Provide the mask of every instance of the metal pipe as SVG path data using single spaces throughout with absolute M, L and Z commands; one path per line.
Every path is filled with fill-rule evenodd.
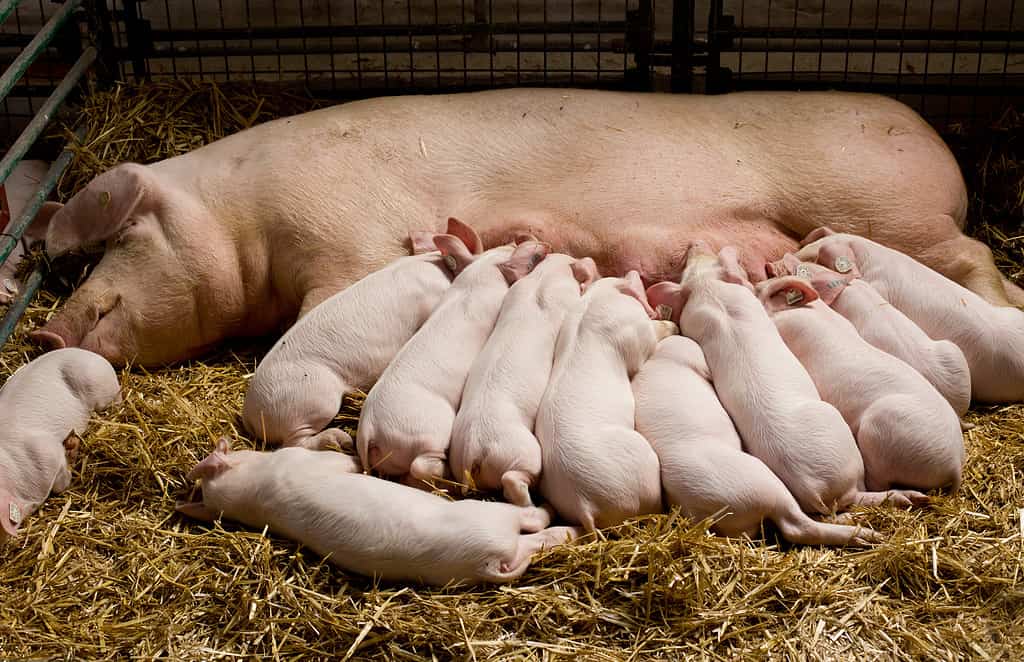
M 11 223 L 9 232 L 0 237 L 0 267 L 4 264 L 30 224 L 33 220 L 73 158 L 73 153 L 66 147 L 59 156 L 51 165 L 38 187 L 27 201 L 25 206 L 18 217 Z M 85 135 L 85 127 L 80 127 L 75 133 L 77 139 L 81 141 Z
M 25 311 L 41 285 L 43 277 L 41 265 L 37 265 L 26 280 L 23 292 L 10 305 L 0 323 L 0 349 L 5 344 L 13 332 Z
M 53 39 L 74 10 L 78 8 L 82 0 L 68 0 L 49 20 L 4 73 L 0 78 L 0 102 L 6 97 L 15 84 L 24 74 L 39 55 Z
M 60 105 L 69 94 L 97 57 L 97 52 L 95 48 L 89 47 L 82 54 L 68 73 L 50 96 L 46 100 L 33 119 L 21 134 L 0 162 L 0 185 L 4 182 L 24 155 L 42 132 Z
M 0 4 L 0 24 L 3 24 L 6 20 L 17 7 L 20 4 L 21 0 L 3 0 Z
M 16 242 L 21 236 L 73 159 L 73 153 L 66 145 L 60 155 L 54 162 L 19 217 L 11 232 L 15 237 L 4 237 L 11 240 L 0 254 L 0 266 L 5 262 Z M 23 285 L 22 292 L 10 305 L 0 323 L 0 349 L 6 343 L 29 304 L 42 284 L 44 267 L 44 263 L 37 264 Z M 85 135 L 85 127 L 80 127 L 75 133 L 77 140 L 81 141 Z

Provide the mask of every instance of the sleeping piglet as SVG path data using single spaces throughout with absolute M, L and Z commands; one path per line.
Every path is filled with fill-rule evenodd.
M 369 389 L 396 355 L 428 318 L 450 284 L 451 274 L 437 250 L 403 257 L 322 302 L 300 318 L 277 342 L 259 364 L 249 385 L 243 409 L 243 420 L 249 432 L 267 442 L 311 448 L 351 447 L 352 439 L 340 428 L 325 428 L 337 414 L 344 394 L 355 389 Z M 475 233 L 453 217 L 448 224 L 448 233 L 472 243 Z M 420 232 L 411 235 L 414 251 L 420 251 Z
M 454 423 L 450 449 L 450 464 L 456 480 L 470 482 L 479 490 L 503 489 L 506 500 L 520 506 L 532 505 L 529 489 L 534 487 L 541 472 L 541 449 L 533 433 L 537 412 L 551 372 L 556 339 L 566 312 L 580 299 L 582 289 L 596 277 L 596 267 L 590 258 L 577 259 L 565 254 L 547 255 L 531 274 L 513 284 L 506 296 L 493 332 L 474 364 L 466 383 L 464 396 Z
M 395 357 L 368 394 L 361 412 L 357 433 L 357 450 L 364 467 L 387 476 L 402 476 L 410 484 L 421 487 L 427 482 L 447 476 L 447 452 L 456 413 L 472 365 L 491 333 L 510 284 L 529 273 L 549 252 L 549 245 L 529 240 L 516 246 L 504 245 L 479 253 L 482 243 L 472 228 L 470 241 L 451 235 L 435 235 L 434 242 L 455 277 L 430 317 Z
M 852 431 L 864 462 L 866 488 L 871 491 L 886 490 L 897 485 L 922 489 L 948 487 L 959 488 L 964 452 L 959 418 L 949 404 L 927 380 L 907 363 L 867 343 L 848 320 L 821 301 L 816 290 L 808 280 L 793 276 L 782 276 L 759 282 L 756 291 L 786 344 L 810 375 L 822 399 L 836 407 Z M 912 501 L 916 500 L 914 492 L 906 491 Z
M 973 292 L 906 255 L 861 236 L 835 233 L 827 228 L 819 228 L 806 236 L 796 257 L 804 261 L 813 261 L 838 272 L 856 275 L 872 285 L 885 300 L 912 320 L 933 340 L 952 340 L 963 352 L 969 366 L 973 398 L 983 402 L 1024 402 L 1024 311 L 1017 308 L 993 305 Z
M 802 544 L 861 545 L 879 540 L 875 532 L 855 527 L 816 521 L 804 513 L 786 486 L 761 460 L 743 451 L 740 437 L 716 394 L 703 352 L 693 339 L 677 335 L 663 339 L 631 383 L 636 399 L 636 430 L 653 445 L 660 461 L 662 482 L 669 502 L 680 507 L 691 520 L 700 521 L 726 510 L 712 527 L 717 533 L 728 536 L 755 535 L 765 518 L 772 519 L 786 540 Z
M 812 262 L 803 262 L 788 252 L 781 260 L 765 265 L 769 276 L 795 275 L 809 279 L 822 301 L 851 322 L 865 341 L 887 353 L 904 361 L 913 367 L 939 391 L 960 417 L 969 409 L 971 397 L 971 377 L 966 358 L 958 346 L 947 340 L 933 340 L 915 323 L 884 299 L 872 285 L 863 279 L 855 277 L 853 273 L 841 274 L 826 267 Z M 850 266 L 856 270 L 856 262 L 851 259 Z
M 631 270 L 624 278 L 606 277 L 589 284 L 581 298 L 566 315 L 557 339 L 550 381 L 539 406 L 535 434 L 542 448 L 541 493 L 567 521 L 581 523 L 587 531 L 616 525 L 633 516 L 661 512 L 662 504 L 658 457 L 647 441 L 634 428 L 635 405 L 630 380 L 654 351 L 659 339 L 677 332 L 674 322 L 652 321 L 653 312 L 647 302 L 639 274 Z
M 178 504 L 178 510 L 197 519 L 211 520 L 220 515 L 258 529 L 265 527 L 278 534 L 303 544 L 345 570 L 389 580 L 412 580 L 440 586 L 450 583 L 506 582 L 523 575 L 535 553 L 577 537 L 578 531 L 570 527 L 549 527 L 551 513 L 541 508 L 521 508 L 510 504 L 468 500 L 456 501 L 361 473 L 357 459 L 340 453 L 318 452 L 298 447 L 269 452 L 231 451 L 227 439 L 220 439 L 214 452 L 196 465 L 188 475 L 189 479 L 201 478 L 202 502 Z
M 111 365 L 97 354 L 74 347 L 48 352 L 18 369 L 0 390 L 0 420 L 5 421 L 0 436 L 0 543 L 16 533 L 20 524 L 42 504 L 51 491 L 59 494 L 68 487 L 71 477 L 69 462 L 76 456 L 80 440 L 78 435 L 85 432 L 91 414 L 120 401 L 120 390 L 117 376 Z

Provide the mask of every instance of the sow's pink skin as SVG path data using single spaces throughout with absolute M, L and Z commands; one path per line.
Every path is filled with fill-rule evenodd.
M 806 512 L 823 514 L 844 509 L 853 503 L 878 504 L 890 499 L 895 503 L 908 504 L 910 499 L 897 493 L 864 493 L 864 465 L 851 431 L 836 408 L 821 399 L 811 377 L 788 348 L 751 288 L 734 247 L 723 248 L 717 258 L 703 241 L 691 244 L 681 284 L 660 283 L 647 290 L 652 305 L 670 310 L 678 317 L 682 333 L 696 340 L 703 349 L 716 391 L 740 434 L 745 448 L 768 466 L 782 480 Z
M 822 398 L 837 408 L 853 433 L 864 461 L 866 487 L 870 490 L 884 490 L 896 485 L 927 489 L 951 486 L 954 490 L 959 487 L 964 453 L 959 417 L 936 389 L 908 364 L 865 342 L 850 322 L 819 299 L 817 292 L 807 280 L 791 275 L 762 281 L 755 289 L 786 344 L 810 375 Z M 911 501 L 922 496 L 912 492 L 904 492 Z
M 764 518 L 772 519 L 787 540 L 801 544 L 860 545 L 879 540 L 879 536 L 871 531 L 855 527 L 814 521 L 803 512 L 785 485 L 762 461 L 743 451 L 739 435 L 716 394 L 702 350 L 692 339 L 677 335 L 662 339 L 653 355 L 643 366 L 632 382 L 636 403 L 636 430 L 650 442 L 660 460 L 662 484 L 670 504 L 680 506 L 684 514 L 696 522 L 725 511 L 725 515 L 712 526 L 715 531 L 726 536 L 756 536 Z
M 635 404 L 629 381 L 654 351 L 658 339 L 676 332 L 675 323 L 654 321 L 638 274 L 630 271 L 625 278 L 603 278 L 588 286 L 579 302 L 567 313 L 557 339 L 552 372 L 538 412 L 535 432 L 542 449 L 541 493 L 565 519 L 591 530 L 615 525 L 632 516 L 660 512 L 662 505 L 658 458 L 648 442 L 634 428 Z
M 18 369 L 0 390 L 0 418 L 4 423 L 0 432 L 0 544 L 17 532 L 21 523 L 39 507 L 51 492 L 60 493 L 68 487 L 71 479 L 69 463 L 77 454 L 80 441 L 78 435 L 84 433 L 92 413 L 120 402 L 120 389 L 116 373 L 110 364 L 99 355 L 81 349 L 70 348 L 47 353 Z
M 435 235 L 434 242 L 456 277 L 429 318 L 395 357 L 368 394 L 362 410 L 357 435 L 357 449 L 363 466 L 387 476 L 403 476 L 415 486 L 447 475 L 446 456 L 455 417 L 471 367 L 492 331 L 510 284 L 529 273 L 549 251 L 548 246 L 531 240 L 516 246 L 502 246 L 482 253 L 479 238 L 474 231 L 468 243 L 462 238 L 450 235 Z
M 788 252 L 782 260 L 766 265 L 769 276 L 797 275 L 809 279 L 821 300 L 852 323 L 862 338 L 872 345 L 912 366 L 939 391 L 960 417 L 969 409 L 971 394 L 971 378 L 966 358 L 958 346 L 947 340 L 933 340 L 914 322 L 884 299 L 873 286 L 863 279 L 855 277 L 856 264 L 850 262 L 851 272 L 842 274 L 812 262 L 803 262 Z
M 978 295 L 902 253 L 862 237 L 835 233 L 822 227 L 807 236 L 796 255 L 800 260 L 816 262 L 836 271 L 859 276 L 872 285 L 882 297 L 914 322 L 932 339 L 953 341 L 963 352 L 969 365 L 973 398 L 985 402 L 1024 401 L 1024 312 L 1016 308 L 992 305 Z
M 509 504 L 469 500 L 455 501 L 361 473 L 357 459 L 340 453 L 319 452 L 297 447 L 270 452 L 232 451 L 226 439 L 221 439 L 215 450 L 188 474 L 189 479 L 201 479 L 202 502 L 179 504 L 177 510 L 205 521 L 223 516 L 259 530 L 267 527 L 275 533 L 303 544 L 344 570 L 387 580 L 410 580 L 440 586 L 452 583 L 508 582 L 522 576 L 535 553 L 576 538 L 580 531 L 570 527 L 549 527 L 551 513 L 541 508 L 522 508 Z
M 580 300 L 581 290 L 595 278 L 596 268 L 589 258 L 579 260 L 564 254 L 549 255 L 529 275 L 515 283 L 506 295 L 494 330 L 472 367 L 454 425 L 448 459 L 455 479 L 481 490 L 503 489 L 506 500 L 521 506 L 532 505 L 529 489 L 536 485 L 541 469 L 541 450 L 533 432 L 538 409 L 551 373 L 557 336 L 566 312 Z
M 277 342 L 259 364 L 249 385 L 243 410 L 243 420 L 250 433 L 267 442 L 316 448 L 351 447 L 352 439 L 339 428 L 324 429 L 339 411 L 343 394 L 356 389 L 367 390 L 375 383 L 392 360 L 428 318 L 450 285 L 451 273 L 444 265 L 442 255 L 433 247 L 431 234 L 430 252 L 401 258 L 324 301 L 298 320 Z M 472 241 L 475 233 L 456 219 L 449 219 L 448 233 Z

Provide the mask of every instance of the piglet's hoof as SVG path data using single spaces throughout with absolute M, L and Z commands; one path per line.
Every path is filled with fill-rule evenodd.
M 64 439 L 63 444 L 67 461 L 70 463 L 74 462 L 78 455 L 81 443 L 81 438 L 73 431 Z

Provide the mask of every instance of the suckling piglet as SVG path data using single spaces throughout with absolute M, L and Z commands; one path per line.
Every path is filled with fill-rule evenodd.
M 435 236 L 434 241 L 455 277 L 430 317 L 395 357 L 368 394 L 361 413 L 357 434 L 357 450 L 363 466 L 387 476 L 402 476 L 408 483 L 421 487 L 432 479 L 447 478 L 447 451 L 456 414 L 471 367 L 491 333 L 510 285 L 530 272 L 549 252 L 548 245 L 530 240 L 517 246 L 503 245 L 477 255 L 470 248 L 482 244 L 471 229 L 473 237 L 467 245 L 463 238 L 447 234 Z
M 602 278 L 587 287 L 582 297 L 566 315 L 557 339 L 552 372 L 537 415 L 536 434 L 542 450 L 541 493 L 568 522 L 581 523 L 588 531 L 615 525 L 632 516 L 660 512 L 662 504 L 658 458 L 648 442 L 634 428 L 635 405 L 630 380 L 654 351 L 659 339 L 678 331 L 673 322 L 654 321 L 638 272 L 630 270 L 624 278 Z
M 505 298 L 493 332 L 472 367 L 452 433 L 449 460 L 455 480 L 469 483 L 481 490 L 503 489 L 506 500 L 521 506 L 532 505 L 529 489 L 535 486 L 541 471 L 541 449 L 534 435 L 536 415 L 551 372 L 557 336 L 566 313 L 580 298 L 582 289 L 596 277 L 596 266 L 588 257 L 581 260 L 563 254 L 547 255 L 531 274 L 513 284 Z
M 662 484 L 670 504 L 680 506 L 684 514 L 697 522 L 725 511 L 713 526 L 714 531 L 727 536 L 755 535 L 765 518 L 772 520 L 787 540 L 801 544 L 855 545 L 878 540 L 877 533 L 860 528 L 816 521 L 804 513 L 786 486 L 761 460 L 743 451 L 739 434 L 716 394 L 703 352 L 694 340 L 678 335 L 664 339 L 634 378 L 632 384 L 636 400 L 636 430 L 651 443 L 660 460 Z

